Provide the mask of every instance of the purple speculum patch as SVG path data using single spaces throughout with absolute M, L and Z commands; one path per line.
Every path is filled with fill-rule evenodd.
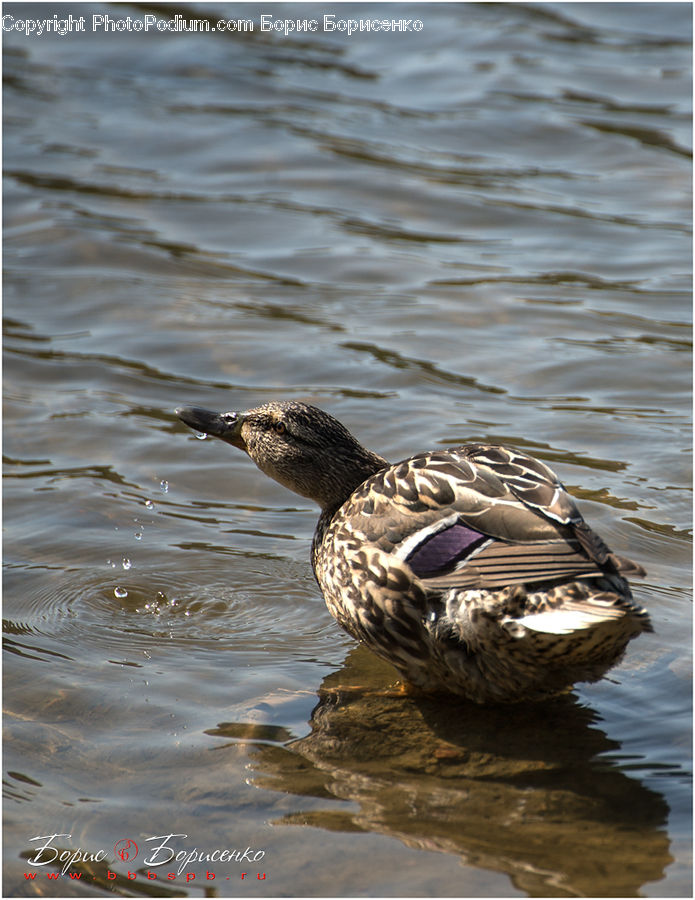
M 410 556 L 407 561 L 415 574 L 419 577 L 434 576 L 448 571 L 480 545 L 488 539 L 486 535 L 460 524 L 454 525 L 435 534 L 424 541 Z

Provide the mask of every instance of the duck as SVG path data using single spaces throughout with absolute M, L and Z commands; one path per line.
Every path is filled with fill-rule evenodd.
M 613 552 L 581 516 L 573 498 L 547 464 L 512 447 L 483 443 L 423 451 L 394 464 L 363 446 L 338 419 L 311 404 L 291 400 L 269 402 L 243 412 L 216 412 L 196 407 L 177 408 L 177 417 L 196 432 L 215 437 L 246 453 L 263 473 L 321 508 L 310 551 L 313 571 L 330 613 L 344 630 L 397 669 L 403 688 L 417 693 L 453 695 L 478 704 L 538 700 L 569 691 L 576 682 L 595 682 L 620 661 L 630 640 L 653 629 L 647 611 L 633 600 L 628 579 L 647 575 L 640 565 Z

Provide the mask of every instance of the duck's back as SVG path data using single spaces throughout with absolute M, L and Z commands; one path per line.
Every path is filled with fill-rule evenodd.
M 618 660 L 630 638 L 650 627 L 646 613 L 633 602 L 623 573 L 644 574 L 640 567 L 611 553 L 599 536 L 584 522 L 572 498 L 546 464 L 508 448 L 477 444 L 446 450 L 423 453 L 379 471 L 361 484 L 335 513 L 321 516 L 314 544 L 314 569 L 331 612 L 350 633 L 396 664 L 407 677 L 429 690 L 441 687 L 477 699 L 549 692 L 577 680 L 594 680 Z M 483 685 L 490 678 L 503 684 Z

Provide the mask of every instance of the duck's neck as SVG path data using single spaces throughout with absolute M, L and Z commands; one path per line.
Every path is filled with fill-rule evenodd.
M 349 456 L 334 461 L 334 465 L 324 473 L 324 486 L 323 497 L 317 498 L 322 510 L 321 518 L 327 517 L 331 518 L 334 514 L 361 484 L 373 475 L 387 466 L 388 462 L 380 456 L 359 445 L 359 452 L 351 452 Z
M 314 535 L 312 557 L 315 566 L 316 558 L 327 530 L 336 513 L 360 485 L 370 477 L 390 464 L 385 459 L 360 446 L 360 453 L 351 455 L 338 470 L 340 474 L 336 476 L 334 468 L 330 482 L 330 490 L 326 491 L 324 502 L 319 503 L 321 510 Z

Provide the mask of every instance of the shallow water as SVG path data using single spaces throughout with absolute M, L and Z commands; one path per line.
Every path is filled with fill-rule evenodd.
M 5 895 L 294 896 L 681 896 L 690 895 L 690 559 L 691 7 L 687 4 L 341 4 L 343 18 L 402 15 L 425 23 L 417 34 L 261 34 L 260 14 L 296 19 L 332 13 L 316 4 L 171 7 L 170 15 L 252 18 L 254 33 L 91 33 L 91 13 L 143 19 L 151 7 L 64 5 L 55 11 L 88 18 L 86 34 L 4 35 L 5 191 L 4 316 Z M 511 443 L 551 463 L 612 548 L 642 562 L 649 574 L 634 590 L 652 614 L 656 633 L 639 638 L 610 677 L 549 704 L 504 712 L 388 696 L 395 673 L 340 631 L 320 598 L 307 558 L 317 510 L 261 476 L 243 456 L 217 441 L 199 442 L 172 414 L 178 404 L 241 410 L 271 398 L 302 398 L 330 410 L 367 444 L 394 461 L 418 450 L 479 439 Z M 254 860 L 148 864 L 158 835 L 178 851 L 264 851 Z M 62 876 L 60 863 L 32 867 L 38 836 L 56 834 L 53 845 L 98 856 Z M 4 4 L 6 16 L 50 18 L 54 7 Z

